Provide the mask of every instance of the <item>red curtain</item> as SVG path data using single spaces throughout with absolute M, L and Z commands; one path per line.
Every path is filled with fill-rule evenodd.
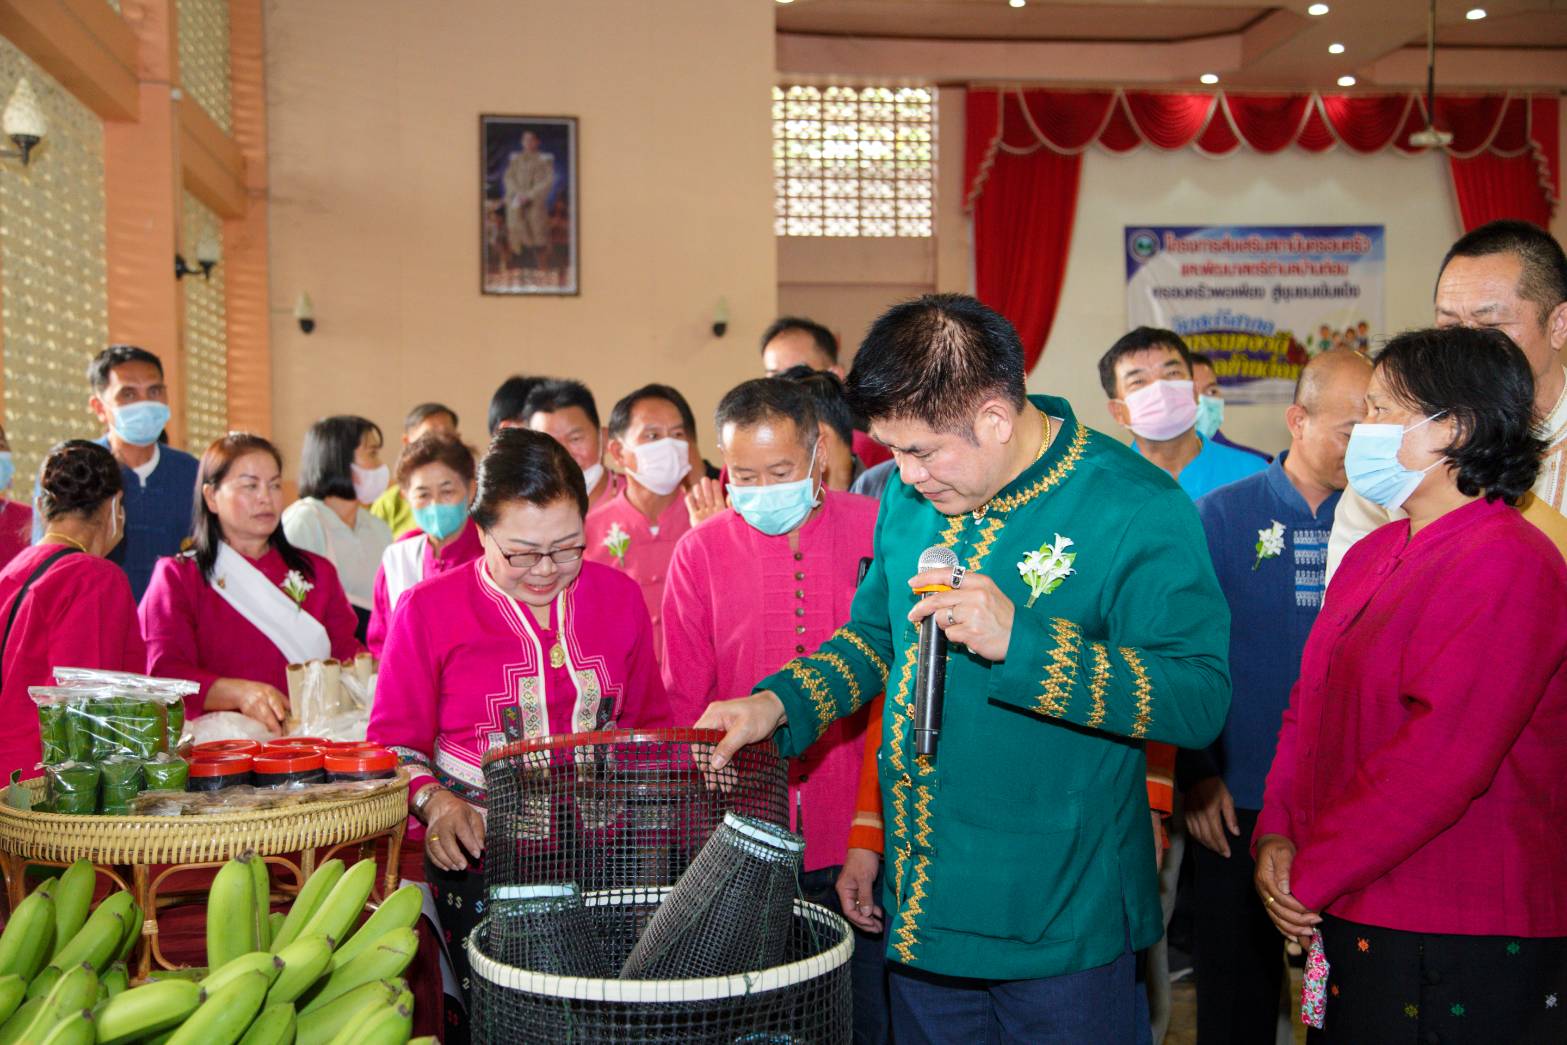
M 1080 178 L 1082 152 L 1093 145 L 1121 154 L 1146 146 L 1166 150 L 1191 147 L 1210 155 L 1229 155 L 1243 147 L 1268 155 L 1292 146 L 1316 153 L 1338 146 L 1363 154 L 1391 148 L 1413 154 L 1408 135 L 1427 126 L 1426 109 L 1421 95 L 1263 95 L 972 88 L 968 91 L 965 154 L 966 201 L 973 215 L 977 296 L 1012 320 L 1023 339 L 1029 369 L 1037 362 L 1049 333 L 1064 279 Z M 1560 194 L 1556 97 L 1490 96 L 1437 97 L 1435 122 L 1455 135 L 1447 151 L 1465 229 L 1499 217 L 1517 217 L 1547 226 Z

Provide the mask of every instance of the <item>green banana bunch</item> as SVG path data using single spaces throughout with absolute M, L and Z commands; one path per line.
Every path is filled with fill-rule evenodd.
M 67 969 L 84 962 L 92 966 L 94 973 L 106 967 L 120 949 L 127 934 L 127 924 L 136 906 L 130 894 L 122 889 L 101 902 L 70 941 L 61 945 L 50 962 L 51 967 Z
M 271 910 L 271 899 L 269 870 L 265 861 L 261 856 L 252 854 L 249 864 L 255 895 L 255 909 L 253 949 L 264 951 L 269 949 L 271 934 L 270 914 Z
M 332 965 L 334 969 L 345 964 L 375 942 L 387 931 L 397 928 L 411 928 L 416 924 L 422 909 L 423 892 L 416 885 L 406 885 L 396 891 L 384 901 L 359 930 L 338 948 L 332 957 Z
M 360 986 L 312 1010 L 300 1012 L 297 1022 L 295 1045 L 328 1045 L 344 1026 L 363 1010 L 381 1007 L 395 1001 L 403 989 L 389 981 L 375 981 Z
M 292 1004 L 266 1004 L 241 1040 L 239 1045 L 290 1045 L 295 1040 L 296 1014 Z
M 128 989 L 129 985 L 129 972 L 123 964 L 117 963 L 105 971 L 101 979 L 102 984 L 111 998 Z
M 26 1022 L 19 1027 L 14 1038 L 0 1038 L 7 1045 L 31 1045 L 42 1040 L 53 1027 L 70 1015 L 90 1008 L 96 999 L 98 984 L 96 973 L 91 965 L 82 963 L 65 970 L 46 995 L 31 1000 L 18 1011 L 18 1015 L 27 1011 L 34 1002 L 41 1002 Z M 12 1027 L 8 1021 L 6 1028 Z
M 410 1035 L 412 1022 L 411 995 L 406 1006 L 400 999 L 390 1004 L 362 1009 L 332 1040 L 329 1045 L 403 1045 Z
M 256 893 L 247 855 L 228 861 L 215 876 L 208 897 L 206 929 L 207 965 L 212 970 L 220 969 L 230 961 L 254 949 L 256 910 Z
M 275 979 L 265 1001 L 269 1007 L 282 1003 L 291 1004 L 318 981 L 330 966 L 333 955 L 330 941 L 324 935 L 311 934 L 299 937 L 274 956 L 282 963 L 282 970 Z
M 171 979 L 151 982 L 112 996 L 99 1012 L 97 1018 L 98 1045 L 117 1045 L 138 1040 L 178 1026 L 195 1012 L 203 996 L 202 988 L 188 980 Z
M 209 995 L 204 992 L 204 1001 L 168 1040 L 168 1045 L 234 1045 L 246 1031 L 262 1006 L 270 981 L 264 973 L 248 973 L 235 979 Z
M 96 870 L 91 862 L 84 859 L 72 863 L 58 879 L 52 893 L 55 911 L 55 935 L 56 946 L 62 946 L 75 937 L 87 919 L 96 882 Z
M 209 995 L 215 993 L 236 978 L 254 972 L 260 972 L 267 977 L 269 988 L 284 967 L 280 957 L 264 951 L 251 951 L 234 958 L 199 982 L 199 986 Z
M 49 959 L 54 945 L 55 919 L 55 904 L 47 893 L 35 891 L 19 903 L 0 937 L 0 975 L 15 974 L 25 981 L 31 981 Z
M 310 993 L 301 1013 L 311 1012 L 341 995 L 365 983 L 399 976 L 411 962 L 417 949 L 417 933 L 411 928 L 389 930 L 372 946 L 341 967 L 335 969 Z
M 29 1026 L 42 1009 L 47 999 L 43 997 L 26 1000 L 0 1027 L 0 1045 L 12 1045 L 23 1040 L 21 1036 L 23 1030 Z
M 297 938 L 323 901 L 344 874 L 345 866 L 342 860 L 334 858 L 320 865 L 301 887 L 285 918 L 279 931 L 274 933 L 270 949 L 276 952 Z
M 0 975 L 0 1026 L 22 1005 L 26 998 L 27 982 L 15 974 Z
M 346 940 L 349 932 L 361 915 L 374 884 L 377 867 L 374 860 L 360 860 L 345 872 L 302 929 L 301 933 L 319 932 L 329 937 L 336 944 Z
M 47 965 L 28 985 L 25 997 L 29 1000 L 47 995 L 53 988 L 64 973 L 62 969 Z
M 96 1039 L 94 1018 L 92 1012 L 86 1009 L 67 1016 L 56 1024 L 42 1039 L 41 1045 L 93 1045 Z

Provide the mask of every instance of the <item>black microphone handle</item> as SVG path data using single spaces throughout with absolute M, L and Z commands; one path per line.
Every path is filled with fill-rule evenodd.
M 914 737 L 916 755 L 934 758 L 942 724 L 945 678 L 949 641 L 932 614 L 921 621 L 920 626 L 915 676 Z

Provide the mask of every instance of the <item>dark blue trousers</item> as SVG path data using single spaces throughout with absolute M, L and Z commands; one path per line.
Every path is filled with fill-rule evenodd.
M 888 988 L 884 933 L 873 935 L 854 928 L 854 949 L 850 961 L 853 1013 L 853 1045 L 886 1045 L 889 1041 Z M 806 900 L 842 913 L 835 886 L 841 867 L 835 866 L 802 873 L 800 877 L 801 892 Z M 874 885 L 874 895 L 880 896 L 882 877 L 879 869 Z
M 893 1034 L 898 1045 L 1130 1045 L 1135 1039 L 1135 1011 L 1134 957 L 1129 949 L 1110 964 L 1081 972 L 1030 980 L 996 981 L 933 975 L 896 963 L 889 963 Z

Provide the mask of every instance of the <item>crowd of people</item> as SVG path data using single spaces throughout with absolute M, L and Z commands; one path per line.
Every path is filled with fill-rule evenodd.
M 1255 449 L 1228 440 L 1216 368 L 1172 331 L 1140 326 L 1106 348 L 1097 375 L 1126 443 L 1086 427 L 1065 398 L 1026 394 L 1022 346 L 1008 321 L 971 297 L 939 294 L 896 305 L 873 324 L 846 372 L 833 333 L 806 318 L 783 317 L 763 335 L 760 376 L 728 391 L 711 417 L 720 463 L 701 457 L 698 416 L 677 388 L 656 382 L 623 394 L 602 417 L 593 391 L 572 378 L 510 377 L 492 396 L 484 451 L 465 443 L 456 410 L 431 402 L 409 410 L 393 463 L 378 425 L 360 416 L 324 417 L 305 434 L 295 500 L 285 503 L 283 457 L 263 436 L 233 432 L 192 456 L 166 445 L 169 399 L 159 358 L 141 347 L 109 346 L 88 369 L 89 401 L 105 435 L 56 445 L 37 474 L 32 504 L 0 503 L 0 695 L 7 719 L 0 771 L 36 774 L 41 743 L 28 691 L 62 665 L 143 672 L 198 682 L 188 712 L 237 711 L 276 733 L 288 718 L 287 665 L 371 651 L 382 665 L 368 737 L 395 750 L 411 773 L 410 814 L 459 978 L 483 893 L 484 753 L 497 743 L 614 727 L 702 726 L 726 731 L 713 760 L 770 737 L 789 758 L 789 825 L 805 838 L 801 893 L 841 912 L 856 929 L 852 973 L 856 1043 L 1160 1041 L 1169 1017 L 1167 930 L 1180 888 L 1191 905 L 1200 1045 L 1269 1042 L 1297 1003 L 1284 997 L 1288 944 L 1310 959 L 1324 1042 L 1567 1041 L 1567 906 L 1554 874 L 1567 860 L 1557 821 L 1567 802 L 1555 760 L 1567 744 L 1567 367 L 1567 258 L 1552 237 L 1527 223 L 1496 222 L 1461 237 L 1436 268 L 1434 322 L 1377 346 L 1326 344 L 1308 359 L 1284 417 L 1288 447 Z M 914 642 L 926 619 L 952 643 L 938 756 L 912 747 Z M 959 567 L 919 572 L 921 551 L 951 548 Z

